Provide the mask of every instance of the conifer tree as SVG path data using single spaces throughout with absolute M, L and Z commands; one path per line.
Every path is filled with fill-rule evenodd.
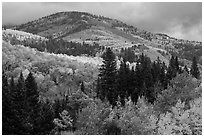
M 98 76 L 96 83 L 96 97 L 99 98 L 101 97 L 100 93 L 101 87 L 100 80 Z
M 164 62 L 163 62 L 161 67 L 160 78 L 160 82 L 163 88 L 166 89 L 167 87 L 168 82 L 167 77 L 165 72 L 166 70 L 166 66 Z
M 189 71 L 187 66 L 185 64 L 184 69 L 184 71 L 188 73 L 186 74 L 189 74 Z
M 39 125 L 40 127 L 38 130 L 38 134 L 42 135 L 46 135 L 50 134 L 51 130 L 54 129 L 54 122 L 53 124 L 54 116 L 54 111 L 50 104 L 48 100 L 44 101 L 46 102 L 41 102 L 40 113 Z
M 140 63 L 138 59 L 135 70 L 135 76 L 137 79 L 136 78 L 136 82 L 135 86 L 136 84 L 136 88 L 138 95 L 138 96 L 142 96 L 142 88 L 144 81 L 143 75 L 142 72 L 142 68 Z
M 80 88 L 83 93 L 85 90 L 84 82 L 82 81 L 80 85 Z
M 10 87 L 9 91 L 10 89 L 10 95 L 11 95 L 15 92 L 16 88 L 15 82 L 14 81 L 14 77 L 12 75 L 10 82 L 9 89 Z
M 136 69 L 135 71 L 136 68 L 132 67 L 132 69 L 129 76 L 130 80 L 129 78 L 130 84 L 131 94 L 130 95 L 133 102 L 133 103 L 137 103 L 138 97 L 139 97 L 138 82 L 139 78 L 138 80 L 136 73 Z
M 135 86 L 137 79 L 136 79 L 134 67 L 133 66 L 131 70 L 129 67 L 129 66 L 128 64 L 127 71 L 128 71 L 127 76 L 127 90 L 128 92 L 127 97 L 131 96 L 131 95 L 135 90 L 136 86 Z M 135 100 L 137 98 L 136 96 Z
M 169 65 L 167 71 L 167 75 L 168 81 L 169 81 L 176 76 L 177 70 L 175 69 L 177 69 L 175 65 L 176 63 L 175 64 L 175 60 L 174 56 L 172 56 L 169 62 Z
M 191 75 L 198 79 L 200 75 L 199 69 L 198 69 L 196 57 L 194 56 L 192 61 L 191 70 L 190 71 Z
M 174 63 L 175 68 L 178 73 L 180 69 L 179 64 L 178 57 L 176 56 Z
M 18 77 L 18 82 L 16 86 L 16 90 L 12 94 L 12 100 L 14 104 L 13 106 L 13 110 L 17 118 L 16 120 L 15 118 L 15 124 L 16 130 L 15 134 L 21 135 L 26 134 L 30 134 L 30 128 L 29 126 L 30 124 L 27 118 L 26 104 L 25 97 L 26 99 L 25 90 L 25 81 L 22 73 L 21 71 L 19 78 Z
M 32 129 L 31 134 L 38 134 L 39 123 L 38 124 L 40 116 L 39 114 L 40 110 L 39 97 L 39 93 L 37 88 L 37 84 L 31 72 L 30 72 L 27 77 L 25 81 L 26 97 L 26 103 L 27 107 L 26 110 L 28 113 L 29 121 L 32 126 Z
M 12 110 L 12 106 L 11 97 L 9 93 L 9 87 L 6 75 L 3 72 L 2 79 L 2 134 L 5 135 L 11 135 L 15 134 L 15 128 L 13 124 L 14 124 L 15 116 Z
M 103 64 L 101 65 L 99 77 L 100 77 L 101 83 L 100 81 L 101 85 L 100 96 L 101 100 L 105 100 L 105 98 L 111 103 L 109 104 L 115 105 L 117 99 L 116 86 L 116 65 L 115 56 L 111 49 L 109 48 L 107 48 L 105 53 L 104 53 L 102 57 L 103 57 Z
M 153 94 L 152 95 L 153 91 L 152 89 L 153 85 L 153 80 L 151 72 L 151 62 L 150 58 L 149 58 L 145 56 L 144 61 L 142 65 L 142 73 L 144 78 L 143 89 L 143 95 L 147 97 L 149 100 Z
M 119 93 L 120 100 L 123 106 L 125 102 L 125 98 L 127 94 L 128 85 L 127 82 L 128 82 L 127 79 L 128 78 L 127 73 L 127 66 L 125 61 L 121 61 L 120 67 L 118 71 L 117 86 L 117 90 Z

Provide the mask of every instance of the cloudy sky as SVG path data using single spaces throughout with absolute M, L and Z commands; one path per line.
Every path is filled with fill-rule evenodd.
M 140 28 L 148 31 L 165 33 L 171 36 L 184 39 L 202 41 L 202 3 L 177 3 L 179 2 L 173 3 L 146 3 L 137 3 L 139 2 L 132 3 L 128 2 L 112 3 L 109 2 L 105 3 L 90 3 L 92 2 L 85 3 L 81 2 L 53 3 L 20 3 L 8 3 L 4 2 L 2 5 L 2 20 L 3 24 L 19 24 L 28 22 L 38 18 L 58 12 L 63 11 L 82 11 L 105 16 L 112 18 L 118 19 L 126 23 Z

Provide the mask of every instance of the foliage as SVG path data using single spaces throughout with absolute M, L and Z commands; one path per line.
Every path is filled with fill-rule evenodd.
M 176 104 L 179 99 L 183 102 L 185 102 L 185 107 L 188 108 L 189 106 L 189 101 L 194 99 L 195 98 L 199 97 L 201 93 L 195 91 L 195 87 L 196 89 L 199 85 L 198 80 L 194 81 L 194 79 L 186 73 L 183 73 L 179 75 L 178 76 L 171 80 L 169 87 L 161 92 L 161 94 L 159 94 L 157 100 L 155 104 L 155 108 L 162 112 L 170 111 L 169 110 L 170 108 Z
M 88 106 L 87 107 L 82 109 L 79 113 L 76 125 L 77 130 L 76 132 L 77 134 L 92 135 L 98 135 L 105 134 L 105 132 L 103 128 L 105 123 L 104 122 L 104 121 L 108 116 L 111 111 L 111 106 L 105 103 L 103 103 L 99 100 L 95 100 L 97 101 L 90 102 Z
M 102 63 L 100 70 L 99 68 L 100 73 L 99 73 L 101 88 L 98 96 L 99 96 L 100 99 L 103 100 L 107 99 L 110 103 L 110 104 L 115 105 L 117 99 L 116 86 L 116 64 L 115 55 L 110 48 L 107 48 L 105 53 L 103 55 L 103 65 Z
M 168 135 L 201 135 L 202 133 L 202 100 L 200 96 L 200 98 L 190 101 L 190 108 L 186 110 L 185 107 L 185 102 L 182 103 L 181 100 L 178 100 L 177 104 L 171 108 L 171 112 L 168 112 L 160 115 L 159 118 L 158 125 L 157 134 Z
M 137 56 L 136 56 L 134 51 L 135 47 L 134 46 L 129 48 L 125 49 L 127 48 L 123 49 L 123 47 L 120 52 L 119 57 L 122 57 L 125 62 L 128 61 L 131 63 L 136 62 L 136 60 Z
M 127 101 L 126 102 L 124 107 L 115 107 L 112 112 L 110 116 L 109 115 L 109 120 L 115 120 L 118 126 L 121 130 L 121 134 L 126 135 L 141 135 L 150 134 L 154 134 L 153 130 L 155 125 L 155 119 L 154 121 L 151 119 L 150 118 L 154 117 L 153 112 L 151 105 L 149 105 L 147 101 L 145 101 L 144 97 L 138 99 L 137 105 L 134 104 L 131 100 Z
M 174 43 L 175 49 L 178 49 L 178 52 L 170 52 L 170 53 L 179 57 L 179 58 L 186 59 L 190 61 L 191 61 L 194 56 L 198 59 L 198 63 L 201 64 L 202 64 L 202 57 L 201 59 L 202 53 L 202 46 L 198 45 L 200 44 L 194 46 L 193 44 L 189 43 Z
M 55 126 L 53 122 L 54 116 L 54 109 L 52 108 L 52 104 L 47 100 L 45 101 L 40 103 L 40 113 L 39 111 L 40 116 L 39 121 L 39 125 L 40 127 L 38 129 L 39 134 L 42 135 L 49 135 L 54 128 Z
M 195 78 L 199 78 L 200 74 L 197 64 L 197 61 L 195 56 L 194 55 L 192 62 L 191 70 L 190 71 L 191 75 L 195 77 Z
M 8 42 L 9 42 L 13 45 L 23 45 L 26 47 L 34 48 L 41 52 L 45 51 L 50 53 L 63 54 L 76 56 L 85 55 L 94 57 L 99 50 L 100 52 L 101 47 L 97 44 L 95 43 L 92 45 L 90 45 L 84 42 L 81 44 L 82 43 L 69 42 L 62 40 L 64 39 L 56 40 L 51 38 L 48 40 L 40 39 L 36 39 L 34 34 L 33 38 L 32 36 L 24 38 L 24 40 L 18 39 L 19 36 L 17 36 L 12 34 L 10 35 L 7 34 L 3 35 L 3 39 Z M 32 35 L 31 33 L 30 35 Z
M 15 121 L 16 118 L 15 115 L 14 111 L 11 109 L 13 109 L 11 97 L 9 92 L 10 92 L 9 86 L 6 75 L 4 73 L 2 76 L 2 126 L 3 124 L 2 129 L 2 134 L 5 135 L 11 134 L 15 134 L 15 132 L 16 132 L 14 123 L 20 121 Z M 13 79 L 12 80 L 13 82 Z
M 3 100 L 3 114 L 5 119 L 3 122 L 3 134 L 23 135 L 28 134 L 34 135 L 39 134 L 47 134 L 51 131 L 52 125 L 49 120 L 52 119 L 52 113 L 50 113 L 49 109 L 45 109 L 45 104 L 42 105 L 39 101 L 39 94 L 35 80 L 31 72 L 27 77 L 25 81 L 23 75 L 21 72 L 16 85 L 12 76 L 11 81 L 9 85 L 6 84 L 6 77 L 3 77 L 4 83 L 3 94 L 4 92 L 3 97 L 7 100 Z M 41 127 L 41 126 L 43 126 L 43 132 Z M 6 114 L 10 114 L 7 117 Z M 45 122 L 46 119 L 46 124 Z M 51 129 L 50 127 L 51 124 Z
M 72 123 L 73 121 L 68 112 L 68 111 L 65 110 L 63 111 L 59 114 L 60 118 L 55 118 L 53 121 L 56 127 L 55 128 L 60 131 L 61 130 L 66 130 L 70 129 L 73 125 Z
M 195 99 L 190 102 L 190 106 L 187 110 L 185 107 L 185 102 L 182 103 L 180 99 L 175 105 L 171 107 L 169 112 L 165 113 L 160 113 L 156 112 L 153 108 L 154 106 L 149 104 L 144 98 L 139 98 L 136 106 L 131 100 L 125 102 L 125 106 L 121 107 L 119 101 L 116 107 L 112 108 L 108 105 L 98 101 L 91 103 L 79 113 L 79 118 L 77 122 L 77 129 L 73 134 L 86 134 L 90 135 L 107 134 L 111 134 L 134 135 L 153 135 L 151 134 L 158 135 L 171 135 L 202 134 L 202 114 L 201 97 Z
M 116 68 L 115 56 L 109 48 L 104 54 L 104 63 L 101 67 L 97 83 L 97 89 L 93 83 L 97 78 L 98 71 L 96 63 L 89 61 L 93 58 L 86 58 L 89 62 L 77 57 L 73 57 L 60 54 L 52 54 L 45 52 L 41 52 L 27 47 L 19 46 L 13 46 L 3 42 L 3 50 L 2 101 L 3 126 L 2 127 L 3 134 L 76 134 L 93 135 L 100 134 L 113 135 L 122 134 L 126 135 L 139 134 L 202 134 L 201 93 L 202 95 L 201 83 L 199 79 L 194 78 L 185 71 L 181 70 L 177 57 L 172 57 L 168 68 L 159 59 L 152 63 L 149 58 L 142 54 L 136 58 L 136 65 L 130 69 L 128 62 L 122 61 L 118 70 Z M 64 41 L 53 42 L 51 48 L 55 53 L 63 52 L 64 45 L 62 44 L 59 51 L 54 51 L 54 45 Z M 102 101 L 97 98 L 89 92 L 94 92 L 96 89 L 98 96 Z M 125 52 L 124 58 L 129 58 Z M 84 52 L 90 52 L 86 49 Z

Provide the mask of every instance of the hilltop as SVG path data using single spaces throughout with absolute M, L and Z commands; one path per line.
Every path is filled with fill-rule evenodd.
M 15 27 L 15 29 L 22 31 L 28 32 L 42 36 L 47 38 L 60 39 L 67 41 L 77 42 L 82 43 L 84 42 L 90 44 L 96 43 L 102 46 L 111 47 L 117 49 L 126 48 L 134 46 L 138 47 L 142 45 L 146 49 L 141 51 L 145 53 L 151 58 L 154 58 L 155 55 L 151 54 L 152 53 L 156 54 L 164 60 L 169 60 L 169 56 L 173 54 L 177 56 L 181 59 L 185 59 L 190 61 L 195 54 L 198 59 L 201 65 L 202 59 L 201 47 L 202 43 L 197 41 L 192 41 L 174 38 L 165 34 L 157 33 L 152 33 L 141 29 L 134 26 L 129 25 L 121 21 L 98 15 L 94 15 L 89 13 L 83 12 L 71 11 L 73 12 L 61 12 L 40 18 L 36 20 L 20 25 Z

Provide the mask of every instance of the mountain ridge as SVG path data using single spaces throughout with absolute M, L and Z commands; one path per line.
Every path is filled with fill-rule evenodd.
M 113 19 L 99 15 L 95 15 L 87 12 L 69 11 L 71 12 L 60 12 L 46 16 L 42 17 L 38 19 L 15 27 L 15 29 L 22 31 L 28 32 L 42 36 L 47 38 L 62 39 L 69 42 L 71 41 L 75 42 L 92 44 L 96 43 L 100 46 L 112 47 L 117 49 L 126 48 L 130 47 L 143 45 L 147 47 L 152 47 L 156 49 L 161 49 L 161 51 L 165 50 L 165 53 L 168 53 L 172 55 L 178 56 L 183 59 L 191 60 L 192 56 L 196 55 L 200 63 L 202 62 L 202 55 L 201 48 L 202 42 L 179 39 L 172 37 L 162 33 L 152 33 L 130 25 L 128 25 L 116 19 Z M 164 56 L 163 52 L 158 51 L 158 53 Z
M 167 37 L 181 41 L 193 42 L 197 43 L 201 43 L 200 41 L 190 40 L 181 39 L 170 36 L 167 34 L 159 32 L 154 33 L 141 29 L 140 29 L 136 27 L 131 25 L 127 25 L 127 24 L 123 22 L 118 20 L 119 19 L 111 19 L 111 18 L 99 15 L 92 14 L 87 12 L 72 11 L 69 11 L 65 12 L 56 12 L 58 13 L 48 15 L 32 21 L 19 25 L 18 25 L 13 28 L 20 29 L 25 25 L 27 26 L 28 25 L 33 23 L 38 22 L 41 20 L 46 19 L 44 18 L 52 19 L 56 17 L 63 16 L 61 15 L 68 16 L 66 15 L 70 16 L 69 15 L 73 16 L 80 15 L 92 17 L 92 18 L 102 20 L 109 20 L 114 21 L 118 23 L 120 23 L 120 25 L 127 26 L 130 28 L 135 28 L 148 34 L 149 32 L 151 36 L 152 34 L 157 35 L 161 35 L 159 36 L 164 35 L 162 36 Z M 72 23 L 75 21 L 71 22 Z M 117 24 L 112 24 L 115 25 Z M 64 19 L 63 21 L 65 21 Z

